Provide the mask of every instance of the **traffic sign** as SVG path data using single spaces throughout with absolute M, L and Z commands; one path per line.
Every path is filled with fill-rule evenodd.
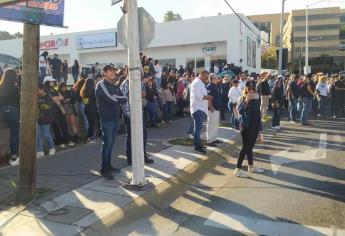
M 0 0 L 0 7 L 6 6 L 9 5 L 13 5 L 21 2 L 25 2 L 27 0 Z
M 155 34 L 155 22 L 154 18 L 143 8 L 141 6 L 138 10 L 139 35 L 139 48 L 140 50 L 144 50 L 150 43 L 154 38 Z M 126 48 L 128 47 L 127 42 L 127 19 L 126 15 L 123 15 L 119 21 L 117 25 L 117 28 L 118 40 L 121 45 Z

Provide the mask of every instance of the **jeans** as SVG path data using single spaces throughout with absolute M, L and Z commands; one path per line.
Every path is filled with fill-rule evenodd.
M 81 116 L 84 126 L 85 130 L 88 130 L 89 129 L 89 125 L 88 120 L 85 113 L 85 104 L 84 104 L 81 102 L 80 101 L 78 108 L 79 115 Z
M 204 146 L 202 146 L 200 135 L 201 137 L 201 132 L 204 120 L 205 120 L 206 115 L 203 111 L 199 110 L 198 110 L 192 114 L 192 116 L 194 120 L 194 145 L 195 149 L 200 149 Z
M 5 107 L 1 110 L 1 114 L 4 121 L 9 127 L 10 129 L 10 149 L 11 155 L 18 155 L 19 153 L 19 137 L 20 125 L 19 121 L 20 117 L 20 112 L 18 108 L 13 106 L 7 106 L 9 107 Z
M 158 90 L 161 88 L 161 78 L 155 78 L 156 85 Z
M 37 127 L 37 152 L 43 152 L 44 138 L 46 139 L 49 149 L 53 149 L 54 147 L 54 143 L 53 138 L 50 132 L 50 124 L 39 124 Z
M 280 126 L 280 109 L 273 109 L 273 114 L 272 123 L 272 127 L 279 126 Z
M 78 73 L 72 73 L 72 76 L 74 80 L 74 83 L 76 83 L 78 79 L 78 75 L 79 77 Z
M 189 128 L 187 134 L 194 134 L 194 120 L 191 120 Z
M 310 110 L 311 110 L 313 98 L 311 97 L 302 97 L 303 109 L 302 108 L 301 119 L 301 123 L 303 124 L 307 123 Z
M 112 151 L 115 141 L 117 133 L 118 127 L 118 123 L 116 122 L 102 122 L 101 126 L 102 126 L 103 141 L 102 144 L 102 161 L 101 172 L 103 172 L 108 171 L 108 170 L 111 165 L 111 159 Z
M 289 101 L 289 110 L 290 108 L 289 115 L 289 119 L 292 121 L 296 121 L 297 119 L 297 100 L 293 98 L 292 97 Z
M 94 111 L 90 111 L 87 109 L 83 110 L 85 111 L 85 116 L 86 114 L 88 124 L 87 135 L 88 138 L 93 138 L 95 135 L 95 124 L 97 116 L 96 112 Z
M 46 76 L 46 69 L 48 68 L 44 67 L 41 67 L 39 68 L 40 70 L 39 82 L 43 83 L 44 79 Z
M 327 96 L 320 96 L 320 100 L 318 102 L 318 114 L 322 115 L 320 116 L 325 116 L 326 114 L 326 108 L 327 100 Z
M 150 122 L 151 124 L 155 124 L 157 121 L 156 103 L 156 101 L 148 101 L 147 106 L 148 111 L 150 115 Z
M 171 120 L 172 114 L 172 107 L 174 103 L 172 102 L 168 102 L 170 101 L 166 102 L 163 106 L 164 118 L 164 120 L 167 122 Z

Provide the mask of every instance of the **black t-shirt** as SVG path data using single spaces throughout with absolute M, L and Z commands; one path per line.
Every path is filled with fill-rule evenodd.
M 258 85 L 259 93 L 262 95 L 266 96 L 270 95 L 270 89 L 268 81 L 267 80 L 263 82 L 262 82 Z
M 56 58 L 55 58 L 51 60 L 51 65 L 53 70 L 55 71 L 59 71 L 61 70 L 62 62 L 60 59 Z
M 345 100 L 345 82 L 344 82 L 340 80 L 339 80 L 335 82 L 335 98 L 339 100 Z
M 296 80 L 295 82 L 294 80 L 290 82 L 289 87 L 291 90 L 295 98 L 298 98 L 299 94 L 299 89 L 297 85 Z
M 310 93 L 308 89 L 308 86 L 310 86 L 312 91 L 314 92 L 315 90 L 315 85 L 313 81 L 311 80 L 309 80 L 303 84 L 301 88 L 301 96 L 304 97 L 313 97 L 313 94 Z

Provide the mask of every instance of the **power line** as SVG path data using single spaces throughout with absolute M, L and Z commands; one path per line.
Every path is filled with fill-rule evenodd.
M 272 46 L 276 46 L 276 45 L 271 43 L 264 39 L 253 30 L 242 18 L 229 3 L 227 0 L 224 0 L 225 2 L 233 12 L 244 25 L 252 32 L 261 40 L 266 43 Z

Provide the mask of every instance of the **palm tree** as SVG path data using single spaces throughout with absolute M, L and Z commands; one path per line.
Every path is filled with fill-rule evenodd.
M 178 20 L 182 20 L 182 19 L 181 15 L 177 13 L 176 15 L 172 10 L 169 11 L 167 11 L 164 16 L 164 22 L 174 21 Z

